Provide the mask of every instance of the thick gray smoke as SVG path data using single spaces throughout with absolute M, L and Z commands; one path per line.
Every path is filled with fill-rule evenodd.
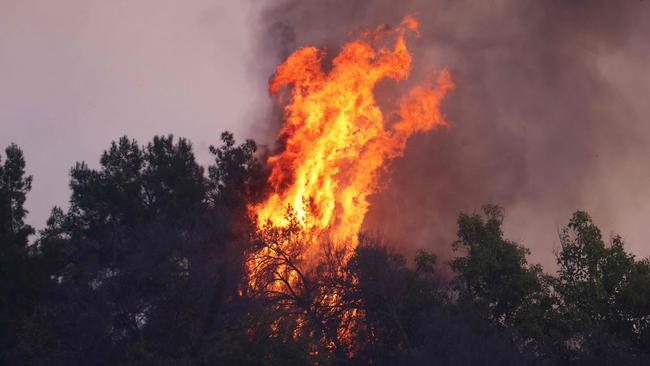
M 643 243 L 650 232 L 650 167 L 647 163 L 650 143 L 649 105 L 650 91 L 650 41 L 650 1 L 437 1 L 425 0 L 393 1 L 314 0 L 310 1 L 276 1 L 262 10 L 259 20 L 259 59 L 270 60 L 254 71 L 270 77 L 274 66 L 295 49 L 308 44 L 324 47 L 333 55 L 353 31 L 383 23 L 397 25 L 404 15 L 413 15 L 420 21 L 421 38 L 409 40 L 415 61 L 412 78 L 422 78 L 431 65 L 449 68 L 457 87 L 442 106 L 451 127 L 412 137 L 404 157 L 393 162 L 391 183 L 385 191 L 375 196 L 365 227 L 408 249 L 429 248 L 445 256 L 455 236 L 455 221 L 459 212 L 472 212 L 489 201 L 506 207 L 506 235 L 532 249 L 534 260 L 552 266 L 558 231 L 575 209 L 587 209 L 606 234 L 621 232 L 633 251 L 645 257 L 650 251 Z M 270 124 L 269 133 L 277 131 L 277 124 Z M 393 83 L 382 87 L 398 87 Z

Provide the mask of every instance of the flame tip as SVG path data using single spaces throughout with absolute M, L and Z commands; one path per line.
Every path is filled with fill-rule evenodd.
M 289 89 L 289 99 L 285 106 L 285 122 L 279 136 L 283 143 L 284 150 L 266 158 L 271 170 L 268 180 L 271 192 L 262 202 L 251 206 L 258 227 L 285 228 L 294 224 L 298 225 L 303 239 L 308 245 L 305 256 L 318 255 L 323 246 L 333 243 L 344 252 L 344 257 L 349 257 L 358 243 L 362 225 L 370 205 L 368 197 L 382 189 L 379 178 L 387 169 L 389 161 L 403 154 L 407 140 L 413 133 L 429 131 L 438 126 L 449 126 L 440 111 L 441 101 L 454 86 L 449 70 L 433 71 L 427 82 L 415 86 L 399 99 L 397 110 L 384 114 L 378 105 L 374 95 L 375 85 L 382 79 L 404 80 L 411 73 L 411 55 L 406 46 L 405 33 L 412 32 L 419 36 L 419 23 L 413 15 L 406 15 L 397 28 L 378 27 L 373 31 L 362 31 L 358 38 L 344 44 L 329 70 L 323 70 L 324 51 L 312 46 L 303 47 L 297 50 L 278 66 L 269 83 L 271 95 L 286 85 Z M 375 40 L 392 39 L 397 36 L 393 47 L 375 48 Z M 392 118 L 397 119 L 390 128 Z

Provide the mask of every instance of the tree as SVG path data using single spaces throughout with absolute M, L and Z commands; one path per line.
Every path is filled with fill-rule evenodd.
M 32 227 L 23 223 L 28 210 L 24 208 L 27 193 L 31 190 L 32 176 L 25 176 L 25 162 L 22 151 L 16 144 L 11 144 L 5 150 L 6 159 L 0 167 L 0 242 L 7 246 L 11 245 L 24 248 L 28 245 L 28 237 L 35 232 Z M 3 161 L 0 155 L 0 163 Z
M 192 287 L 193 273 L 196 269 L 192 260 L 201 255 L 197 249 L 207 240 L 206 197 L 208 186 L 201 167 L 196 163 L 189 142 L 181 138 L 175 143 L 172 136 L 154 138 L 145 148 L 124 137 L 113 143 L 101 157 L 99 170 L 90 169 L 85 163 L 78 163 L 71 171 L 71 191 L 70 207 L 67 213 L 55 208 L 38 242 L 39 251 L 52 277 L 57 279 L 57 288 L 37 320 L 48 329 L 42 334 L 49 334 L 57 341 L 44 342 L 55 349 L 47 349 L 41 344 L 24 345 L 41 349 L 42 356 L 52 363 L 77 363 L 89 354 L 96 363 L 114 363 L 124 361 L 129 350 L 140 338 L 156 339 L 156 349 L 170 350 L 169 344 L 182 344 L 181 338 L 188 327 L 181 318 L 203 304 Z M 167 331 L 167 337 L 152 336 Z
M 257 146 L 253 140 L 247 140 L 237 147 L 233 134 L 228 131 L 221 134 L 222 145 L 218 147 L 210 146 L 210 151 L 215 158 L 215 164 L 209 167 L 209 176 L 213 194 L 211 198 L 228 207 L 240 207 L 260 199 L 263 193 L 263 186 L 266 177 L 261 163 L 256 156 Z
M 529 253 L 527 249 L 516 243 L 504 239 L 501 227 L 504 215 L 503 210 L 499 206 L 487 205 L 483 207 L 484 218 L 477 214 L 471 215 L 460 214 L 458 221 L 458 234 L 459 240 L 454 243 L 454 250 L 461 251 L 466 255 L 454 258 L 450 263 L 457 276 L 455 288 L 459 293 L 460 301 L 469 301 L 478 307 L 493 324 L 508 328 L 517 322 L 518 312 L 527 301 L 532 301 L 532 296 L 543 289 L 539 280 L 540 270 L 527 264 L 526 257 Z
M 501 330 L 506 331 L 519 343 L 538 351 L 548 347 L 554 347 L 554 335 L 556 331 L 553 325 L 555 300 L 551 295 L 551 278 L 543 273 L 541 267 L 529 265 L 526 260 L 529 250 L 521 245 L 503 238 L 502 224 L 504 216 L 503 208 L 493 205 L 484 205 L 483 216 L 476 214 L 472 215 L 460 214 L 458 221 L 458 240 L 453 245 L 454 250 L 464 254 L 453 259 L 449 264 L 455 272 L 454 288 L 458 294 L 458 305 L 466 315 L 473 314 L 478 325 L 484 320 Z
M 349 288 L 349 296 L 356 305 L 359 320 L 355 338 L 359 352 L 354 358 L 365 363 L 396 363 L 400 354 L 421 343 L 415 335 L 420 328 L 422 320 L 427 318 L 433 309 L 442 306 L 442 295 L 440 281 L 435 271 L 436 256 L 421 250 L 415 257 L 415 268 L 409 268 L 404 257 L 383 243 L 363 235 L 360 242 L 345 268 L 355 284 Z
M 32 177 L 26 175 L 25 170 L 26 165 L 22 151 L 17 145 L 11 144 L 5 150 L 6 159 L 3 163 L 0 155 L 0 335 L 0 361 L 13 362 L 19 333 L 25 320 L 33 311 L 40 299 L 40 294 L 44 281 L 43 272 L 35 259 L 30 256 L 31 248 L 28 244 L 28 237 L 34 233 L 34 229 L 24 222 L 27 212 L 24 206 L 27 194 L 31 190 Z
M 189 141 L 170 136 L 156 137 L 144 147 L 125 137 L 113 143 L 101 157 L 99 169 L 91 169 L 84 163 L 78 163 L 71 171 L 71 197 L 68 212 L 55 208 L 37 243 L 39 257 L 54 282 L 53 290 L 34 316 L 27 322 L 21 347 L 26 363 L 55 364 L 188 364 L 195 365 L 228 363 L 248 359 L 250 364 L 269 356 L 269 346 L 279 355 L 288 352 L 281 342 L 270 339 L 266 328 L 257 326 L 262 318 L 250 314 L 264 313 L 256 302 L 238 292 L 243 279 L 243 253 L 249 246 L 251 225 L 246 209 L 263 177 L 254 142 L 249 141 L 237 146 L 231 133 L 223 133 L 221 147 L 210 149 L 216 157 L 207 177 L 196 162 Z
M 346 360 L 350 345 L 341 335 L 347 331 L 350 319 L 346 317 L 353 308 L 346 297 L 350 284 L 343 271 L 343 252 L 335 250 L 333 245 L 322 248 L 313 248 L 321 258 L 307 258 L 307 251 L 311 245 L 309 234 L 304 231 L 293 211 L 288 209 L 286 215 L 288 226 L 278 228 L 268 225 L 255 233 L 255 245 L 251 247 L 246 257 L 248 280 L 245 289 L 248 295 L 259 302 L 266 303 L 276 316 L 267 326 L 277 329 L 276 336 L 288 334 L 288 338 L 284 337 L 286 343 L 296 342 L 305 343 L 310 352 L 309 363 L 332 364 Z
M 632 356 L 638 352 L 633 345 L 648 353 L 647 343 L 650 318 L 650 291 L 647 287 L 650 283 L 650 268 L 647 261 L 637 261 L 634 256 L 625 251 L 621 236 L 613 236 L 608 245 L 604 243 L 600 230 L 585 211 L 576 211 L 569 222 L 560 234 L 561 251 L 556 255 L 559 269 L 555 288 L 561 299 L 560 315 L 566 330 L 564 340 L 570 352 L 582 354 L 574 357 L 594 357 L 600 360 L 607 359 L 614 361 L 624 354 Z

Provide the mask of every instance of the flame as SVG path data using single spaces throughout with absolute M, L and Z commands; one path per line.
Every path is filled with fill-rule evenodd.
M 359 234 L 369 205 L 368 197 L 381 189 L 379 178 L 390 160 L 402 155 L 409 135 L 447 125 L 439 108 L 447 92 L 455 87 L 447 70 L 431 74 L 436 78 L 414 86 L 399 99 L 395 110 L 385 115 L 379 107 L 374 94 L 375 85 L 382 79 L 405 80 L 410 74 L 412 59 L 406 45 L 407 33 L 419 36 L 417 19 L 405 17 L 401 24 L 393 30 L 381 27 L 373 31 L 362 32 L 358 38 L 345 44 L 331 63 L 329 70 L 323 70 L 324 51 L 314 47 L 305 47 L 296 51 L 277 67 L 274 77 L 269 81 L 269 92 L 281 99 L 288 94 L 284 112 L 284 125 L 278 137 L 283 145 L 282 151 L 267 160 L 271 170 L 268 180 L 269 193 L 262 202 L 248 206 L 265 245 L 252 255 L 248 263 L 249 287 L 285 302 L 289 300 L 303 308 L 295 332 L 302 332 L 306 319 L 317 319 L 318 323 L 326 324 L 327 313 L 317 313 L 329 307 L 308 305 L 337 305 L 344 294 L 336 285 L 323 292 L 306 290 L 307 282 L 302 271 L 327 256 L 337 259 L 331 273 L 344 277 L 341 268 L 356 248 Z M 337 339 L 344 343 L 352 343 L 351 333 L 357 319 L 363 317 L 355 308 L 342 312 Z M 328 348 L 342 347 L 332 344 Z
M 266 200 L 250 208 L 260 229 L 267 225 L 274 227 L 288 226 L 287 210 L 293 212 L 305 232 L 309 234 L 313 245 L 327 241 L 346 246 L 348 253 L 355 248 L 365 215 L 369 207 L 368 196 L 379 191 L 379 176 L 389 160 L 402 155 L 408 137 L 415 132 L 427 131 L 436 126 L 447 125 L 440 111 L 440 104 L 446 93 L 455 87 L 446 69 L 438 73 L 435 88 L 429 82 L 415 87 L 399 100 L 398 121 L 388 127 L 389 122 L 378 106 L 373 91 L 375 85 L 382 79 L 404 80 L 409 76 L 412 60 L 404 39 L 407 33 L 418 34 L 418 21 L 408 15 L 394 31 L 379 30 L 364 33 L 357 39 L 345 44 L 332 62 L 331 70 L 323 71 L 324 51 L 314 47 L 301 48 L 288 57 L 277 69 L 269 84 L 270 93 L 277 95 L 283 87 L 290 86 L 290 102 L 284 107 L 285 122 L 278 139 L 284 142 L 283 151 L 269 158 L 268 163 L 272 169 L 268 181 L 271 192 Z M 376 50 L 372 43 L 395 37 L 393 48 L 382 47 Z

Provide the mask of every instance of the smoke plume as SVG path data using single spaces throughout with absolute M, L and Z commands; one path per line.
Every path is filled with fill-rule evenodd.
M 533 260 L 551 266 L 553 249 L 558 245 L 557 231 L 575 209 L 587 209 L 606 233 L 621 232 L 633 252 L 646 257 L 650 252 L 641 242 L 650 232 L 644 220 L 650 213 L 650 170 L 646 164 L 650 143 L 650 126 L 646 122 L 650 107 L 645 105 L 650 89 L 647 67 L 650 56 L 648 42 L 650 3 L 645 1 L 550 1 L 528 2 L 509 0 L 487 2 L 439 0 L 373 1 L 323 0 L 273 2 L 260 10 L 258 22 L 258 54 L 254 71 L 260 78 L 268 78 L 282 59 L 301 46 L 314 45 L 334 54 L 351 33 L 381 24 L 397 25 L 405 14 L 419 19 L 421 36 L 408 41 L 414 56 L 412 80 L 423 80 L 432 66 L 449 68 L 457 88 L 442 105 L 451 127 L 411 137 L 404 157 L 393 161 L 387 189 L 373 197 L 364 228 L 410 250 L 423 247 L 447 257 L 455 234 L 455 221 L 459 212 L 472 212 L 489 201 L 506 208 L 505 235 L 533 249 Z M 267 142 L 271 142 L 281 122 L 264 117 L 258 126 L 268 131 Z M 380 100 L 389 100 L 399 85 L 388 82 L 377 87 Z

